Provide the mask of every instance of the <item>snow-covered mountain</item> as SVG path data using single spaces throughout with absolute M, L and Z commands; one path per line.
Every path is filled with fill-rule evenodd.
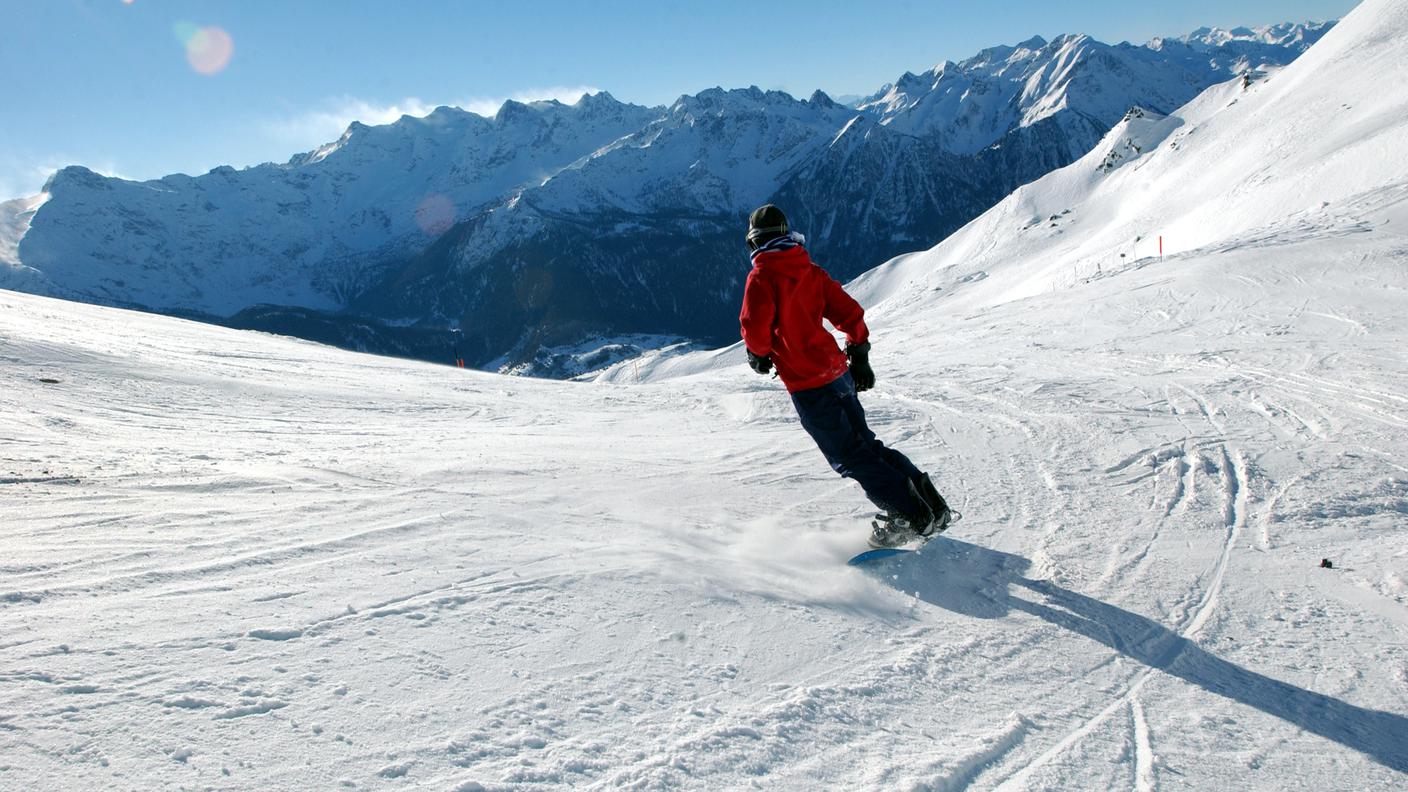
M 596 383 L 523 380 L 330 349 L 300 341 L 6 291 L 0 304 L 0 787 L 7 789 L 891 789 L 910 790 L 1401 789 L 1408 766 L 1408 163 L 1408 2 L 1367 0 L 1298 62 L 1247 86 L 1217 85 L 1184 107 L 1129 115 L 1089 156 L 1023 189 L 938 247 L 892 261 L 852 286 L 870 307 L 878 385 L 863 396 L 871 427 L 931 473 L 966 518 L 919 553 L 864 572 L 845 563 L 864 543 L 868 503 L 824 465 L 778 382 L 752 374 L 738 349 L 631 361 Z
M 738 90 L 710 89 L 693 96 L 682 96 L 661 116 L 637 132 L 603 149 L 528 192 L 533 204 L 544 212 L 583 213 L 618 211 L 636 215 L 679 213 L 707 216 L 744 214 L 754 208 L 758 195 L 770 192 L 793 169 L 813 156 L 856 114 L 819 91 L 803 102 L 780 91 L 761 91 L 755 87 Z
M 1084 155 L 1134 105 L 1166 114 L 1210 85 L 1265 68 L 1285 64 L 1324 35 L 1330 24 L 1284 24 L 1261 29 L 1228 31 L 1206 28 L 1179 39 L 1160 39 L 1143 46 L 1103 44 L 1083 35 L 1062 36 L 1050 43 L 1038 36 L 1015 46 L 991 48 L 961 63 L 946 62 L 921 75 L 909 73 L 857 106 L 894 135 L 884 135 L 871 124 L 855 124 L 822 156 L 793 175 L 776 196 L 823 243 L 829 265 L 844 277 L 857 275 L 879 261 L 941 239 L 1019 186 Z
M 679 99 L 663 117 L 493 209 L 461 224 L 353 306 L 358 310 L 401 323 L 452 321 L 484 345 L 470 356 L 482 361 L 509 352 L 531 355 L 542 345 L 567 344 L 599 333 L 673 333 L 699 338 L 719 337 L 720 329 L 732 325 L 730 301 L 742 284 L 740 221 L 760 196 L 770 194 L 786 173 L 821 152 L 834 130 L 855 114 L 819 93 L 802 102 L 780 92 L 751 89 L 728 91 L 715 89 Z
M 493 119 L 443 106 L 424 118 L 407 117 L 377 128 L 354 122 L 339 140 L 280 165 L 270 164 L 239 170 L 222 166 L 201 177 L 176 175 L 144 183 L 104 177 L 77 166 L 58 171 L 44 188 L 47 200 L 18 242 L 19 258 L 61 292 L 113 304 L 227 316 L 260 302 L 335 310 L 366 289 L 386 263 L 416 253 L 463 217 L 472 216 L 510 191 L 538 182 L 568 164 L 641 127 L 655 111 L 621 103 L 604 93 L 585 97 L 576 104 L 506 102 Z
M 908 73 L 858 106 L 891 128 L 915 135 L 935 137 L 947 151 L 971 155 L 1000 142 L 1009 132 L 1058 118 L 1078 155 L 1083 153 L 1131 106 L 1137 104 L 1164 113 L 1180 106 L 1206 87 L 1250 70 L 1287 63 L 1287 53 L 1301 53 L 1330 29 L 1328 24 L 1285 24 L 1253 31 L 1204 28 L 1178 39 L 1157 39 L 1145 45 L 1107 45 L 1084 35 L 1066 35 L 1049 42 L 1038 36 L 1015 46 L 992 47 L 961 63 L 946 62 L 923 74 Z
M 452 231 L 353 307 L 399 323 L 424 321 L 430 305 L 432 322 L 458 321 L 468 337 L 483 340 L 482 361 L 505 352 L 522 361 L 543 344 L 568 344 L 596 334 L 665 332 L 717 340 L 732 335 L 746 261 L 738 238 L 745 214 L 765 199 L 781 203 L 809 235 L 822 261 L 840 277 L 851 277 L 898 253 L 931 243 L 959 227 L 1018 186 L 1082 155 L 1136 103 L 1171 110 L 1239 68 L 1287 62 L 1328 26 L 1287 26 L 1274 43 L 1228 37 L 1227 52 L 1207 43 L 1198 68 L 1190 66 L 1191 44 L 1180 49 L 1105 45 L 1078 35 L 1054 43 L 990 50 L 960 65 L 947 64 L 923 79 L 905 80 L 857 113 L 818 92 L 803 102 L 777 92 L 712 90 L 677 102 L 664 117 Z M 958 144 L 952 131 L 968 125 L 990 130 L 988 136 Z
M 874 295 L 942 289 L 955 310 L 976 311 L 1089 279 L 1177 260 L 1185 255 L 1208 256 L 1261 245 L 1289 244 L 1310 236 L 1325 239 L 1371 234 L 1402 217 L 1408 192 L 1408 160 L 1397 153 L 1408 133 L 1408 100 L 1402 90 L 1387 90 L 1403 47 L 1378 41 L 1360 24 L 1286 69 L 1243 85 L 1239 80 L 1215 86 L 1169 116 L 1138 110 L 1131 112 L 1084 158 L 1016 191 L 991 210 L 928 252 L 904 257 L 859 278 L 859 288 Z M 1366 40 L 1375 45 L 1366 52 L 1348 52 L 1344 42 Z M 897 278 L 911 284 L 901 291 L 892 284 Z
M 458 328 L 472 365 L 497 360 L 526 371 L 542 346 L 577 346 L 593 338 L 638 333 L 720 340 L 731 335 L 746 262 L 739 234 L 747 210 L 770 199 L 784 204 L 827 268 L 846 279 L 899 253 L 937 242 L 1020 185 L 1083 155 L 1134 104 L 1164 113 L 1241 70 L 1290 61 L 1328 28 L 1295 24 L 1259 32 L 1205 30 L 1181 39 L 1110 47 L 1080 35 L 987 50 L 970 60 L 905 77 L 854 109 L 818 93 L 803 102 L 776 91 L 712 89 L 655 110 L 622 104 L 603 93 L 572 105 L 507 103 L 493 120 L 449 108 L 377 128 L 354 124 L 340 140 L 281 164 L 134 183 L 67 167 L 46 185 L 47 201 L 22 223 L 0 223 L 0 250 L 14 248 L 18 260 L 0 268 L 0 286 L 276 329 L 371 351 L 442 350 L 445 333 Z
M 1254 66 L 1254 62 L 1260 55 L 1262 45 L 1286 46 L 1291 45 L 1303 45 L 1308 48 L 1328 31 L 1329 25 L 1325 23 L 1284 23 L 1256 28 L 1239 27 L 1230 29 L 1204 27 L 1176 39 L 1156 38 L 1149 43 L 1149 47 L 1157 49 L 1170 43 L 1182 44 L 1206 57 L 1245 59 L 1242 64 L 1233 63 L 1230 68 L 1239 70 Z M 1228 66 L 1224 59 L 1220 68 Z

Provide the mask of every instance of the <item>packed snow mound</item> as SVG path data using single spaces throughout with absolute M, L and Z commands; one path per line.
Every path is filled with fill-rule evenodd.
M 946 310 L 968 310 L 1029 296 L 1160 256 L 1170 256 L 1303 228 L 1323 228 L 1326 233 L 1350 233 L 1399 205 L 1408 189 L 1408 57 L 1408 4 L 1367 2 L 1291 65 L 1245 82 L 1239 78 L 1214 87 L 1164 119 L 1141 111 L 1131 114 L 1084 158 L 1023 188 L 928 252 L 903 257 L 858 279 L 856 286 L 871 305 L 910 303 L 936 288 L 952 292 Z

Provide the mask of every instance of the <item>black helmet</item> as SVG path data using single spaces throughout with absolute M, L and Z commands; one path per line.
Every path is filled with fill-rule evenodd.
M 754 250 L 779 237 L 787 235 L 789 231 L 787 219 L 783 212 L 775 205 L 767 204 L 753 211 L 749 218 L 749 229 L 746 236 L 746 240 L 750 248 Z

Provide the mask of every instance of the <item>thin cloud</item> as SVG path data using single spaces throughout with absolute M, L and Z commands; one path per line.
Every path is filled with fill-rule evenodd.
M 470 98 L 447 102 L 428 102 L 416 97 L 409 97 L 390 103 L 380 104 L 349 96 L 327 101 L 323 107 L 287 118 L 269 121 L 263 125 L 264 133 L 279 141 L 305 147 L 313 147 L 337 139 L 354 120 L 370 125 L 391 123 L 404 115 L 425 116 L 441 105 L 454 106 L 486 117 L 493 116 L 507 99 L 524 102 L 554 99 L 569 104 L 576 103 L 584 93 L 597 93 L 600 89 L 590 86 L 556 86 L 521 91 L 509 96 Z
M 453 105 L 470 112 L 489 117 L 495 114 L 506 100 L 511 100 L 526 103 L 536 101 L 555 100 L 568 104 L 574 104 L 585 94 L 599 93 L 602 89 L 592 86 L 556 86 L 552 87 L 522 91 L 507 97 L 471 99 Z
M 95 164 L 84 162 L 80 159 L 71 159 L 60 157 L 51 157 L 32 167 L 30 171 L 31 181 L 36 183 L 41 187 L 54 173 L 63 168 L 72 165 L 80 165 L 97 174 L 106 177 L 128 180 L 133 180 L 123 173 L 112 163 Z
M 9 174 L 0 173 L 0 202 L 4 202 L 16 198 L 25 197 L 34 193 L 25 191 L 29 188 L 19 186 L 20 183 L 11 178 Z
M 55 172 L 69 165 L 82 165 L 100 175 L 128 179 L 111 161 L 100 164 L 84 162 L 82 158 L 53 155 L 41 157 L 27 157 L 16 154 L 0 158 L 0 201 L 32 196 L 41 192 L 43 186 Z

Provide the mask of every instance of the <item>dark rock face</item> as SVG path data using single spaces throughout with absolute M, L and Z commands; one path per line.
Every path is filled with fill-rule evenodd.
M 442 329 L 404 328 L 387 326 L 376 320 L 355 314 L 326 312 L 287 306 L 255 305 L 228 318 L 202 317 L 206 321 L 237 329 L 255 330 L 300 338 L 349 350 L 453 364 L 462 344 L 458 334 Z
M 794 227 L 809 235 L 809 249 L 834 277 L 845 281 L 897 255 L 929 247 L 956 230 L 1003 197 L 1000 183 L 976 169 L 972 159 L 952 155 L 931 140 L 895 133 L 874 122 L 859 118 L 831 147 L 784 183 L 770 201 L 784 207 Z
M 353 305 L 356 310 L 388 318 L 432 315 L 463 330 L 471 365 L 480 365 L 506 354 L 509 364 L 530 361 L 540 347 L 570 344 L 595 336 L 630 334 L 677 335 L 701 340 L 726 341 L 736 330 L 736 311 L 748 265 L 736 217 L 685 220 L 653 219 L 648 225 L 614 212 L 547 219 L 527 207 L 517 211 L 534 213 L 534 232 L 488 254 L 467 260 L 460 251 L 481 249 L 478 236 L 490 234 L 491 217 L 461 224 Z M 629 219 L 629 230 L 610 230 Z

